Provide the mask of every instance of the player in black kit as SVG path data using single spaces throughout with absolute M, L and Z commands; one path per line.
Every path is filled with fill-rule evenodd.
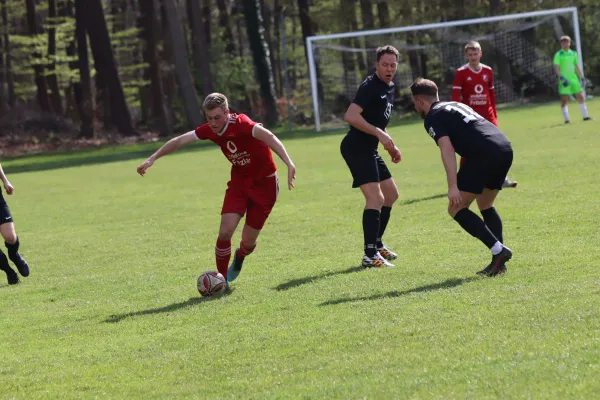
M 430 80 L 419 78 L 411 86 L 412 100 L 417 110 L 425 121 L 424 125 L 427 132 L 434 140 L 440 148 L 442 160 L 447 176 L 449 205 L 448 212 L 464 230 L 484 243 L 492 251 L 492 262 L 477 274 L 488 276 L 495 276 L 506 271 L 505 263 L 511 259 L 512 251 L 503 245 L 502 221 L 494 206 L 494 201 L 511 166 L 513 158 L 513 152 L 509 140 L 497 127 L 475 112 L 467 105 L 456 102 L 440 102 L 436 84 Z M 484 220 L 468 209 L 475 199 Z M 457 174 L 456 153 L 466 159 Z
M 397 163 L 401 160 L 401 153 L 385 129 L 389 121 L 394 101 L 394 85 L 392 81 L 397 69 L 399 54 L 395 47 L 387 45 L 377 49 L 376 72 L 366 78 L 360 86 L 352 103 L 347 110 L 344 120 L 352 126 L 341 144 L 341 152 L 351 172 L 353 179 L 353 188 L 360 187 L 366 201 L 363 217 L 364 249 L 363 268 L 393 266 L 390 262 L 398 256 L 383 244 L 382 238 L 388 223 L 392 206 L 398 197 L 398 189 L 385 163 L 378 153 L 378 145 L 380 141 L 392 158 L 392 162 Z

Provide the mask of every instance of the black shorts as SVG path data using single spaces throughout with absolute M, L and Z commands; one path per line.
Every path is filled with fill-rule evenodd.
M 7 223 L 14 222 L 9 208 L 8 205 L 5 200 L 1 193 L 0 194 L 0 225 Z
M 340 148 L 341 153 L 352 175 L 353 179 L 352 187 L 357 188 L 366 183 L 381 182 L 391 178 L 392 176 L 384 161 L 378 153 L 377 148 L 373 149 L 365 146 L 361 146 L 347 136 L 342 141 Z
M 501 190 L 504 181 L 512 164 L 513 158 L 513 151 L 506 151 L 484 158 L 477 158 L 473 159 L 465 158 L 463 163 L 457 175 L 458 190 L 475 194 L 481 194 L 484 188 L 492 190 Z

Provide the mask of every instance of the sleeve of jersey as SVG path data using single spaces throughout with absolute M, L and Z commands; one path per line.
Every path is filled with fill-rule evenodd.
M 358 89 L 353 102 L 359 106 L 364 110 L 368 104 L 372 102 L 372 91 L 367 83 L 363 83 Z
M 206 130 L 210 130 L 208 124 L 205 124 L 200 126 L 195 129 L 195 134 L 198 140 L 206 140 L 208 137 L 207 133 L 209 132 Z
M 248 116 L 244 114 L 240 114 L 236 122 L 238 128 L 238 132 L 243 136 L 253 136 L 253 130 L 257 123 L 249 118 Z
M 461 72 L 457 70 L 454 78 L 452 90 L 452 101 L 461 102 L 462 84 L 462 76 Z
M 554 66 L 555 65 L 560 65 L 560 61 L 559 52 L 555 53 L 553 61 Z
M 428 133 L 434 140 L 437 144 L 440 138 L 445 136 L 449 136 L 446 128 L 443 122 L 438 119 L 439 120 L 432 121 L 430 125 L 430 127 Z

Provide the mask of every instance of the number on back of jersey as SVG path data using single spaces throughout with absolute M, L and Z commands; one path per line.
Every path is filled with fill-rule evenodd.
M 464 117 L 463 120 L 465 123 L 469 123 L 469 122 L 483 119 L 484 118 L 473 110 L 473 109 L 466 105 L 461 103 L 453 103 L 445 106 L 445 110 L 453 112 L 452 111 L 460 113 Z

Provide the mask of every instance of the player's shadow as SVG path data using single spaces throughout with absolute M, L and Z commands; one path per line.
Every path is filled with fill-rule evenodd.
M 292 280 L 285 283 L 279 285 L 274 288 L 275 290 L 282 291 L 286 290 L 306 284 L 308 284 L 318 280 L 333 276 L 353 273 L 365 270 L 365 268 L 358 266 L 354 266 L 344 270 L 328 272 L 323 274 L 306 277 Z
M 211 301 L 230 295 L 234 291 L 231 288 L 229 291 L 221 295 L 212 297 L 190 297 L 187 301 L 175 303 L 162 307 L 139 311 L 120 314 L 112 315 L 102 322 L 109 323 L 117 323 L 127 318 L 136 316 L 149 315 L 176 311 L 184 308 Z
M 384 294 L 380 294 L 369 296 L 346 298 L 332 300 L 321 303 L 319 306 L 327 306 L 353 302 L 376 300 L 387 298 L 400 297 L 414 293 L 427 292 L 437 290 L 444 290 L 453 288 L 478 279 L 478 277 L 468 277 L 466 278 L 456 278 L 448 279 L 442 282 L 433 284 L 426 285 L 402 291 L 392 291 Z
M 397 203 L 400 205 L 408 205 L 424 201 L 442 198 L 447 196 L 447 194 L 445 193 L 441 193 L 443 194 L 440 194 L 424 197 L 412 199 L 402 200 Z

